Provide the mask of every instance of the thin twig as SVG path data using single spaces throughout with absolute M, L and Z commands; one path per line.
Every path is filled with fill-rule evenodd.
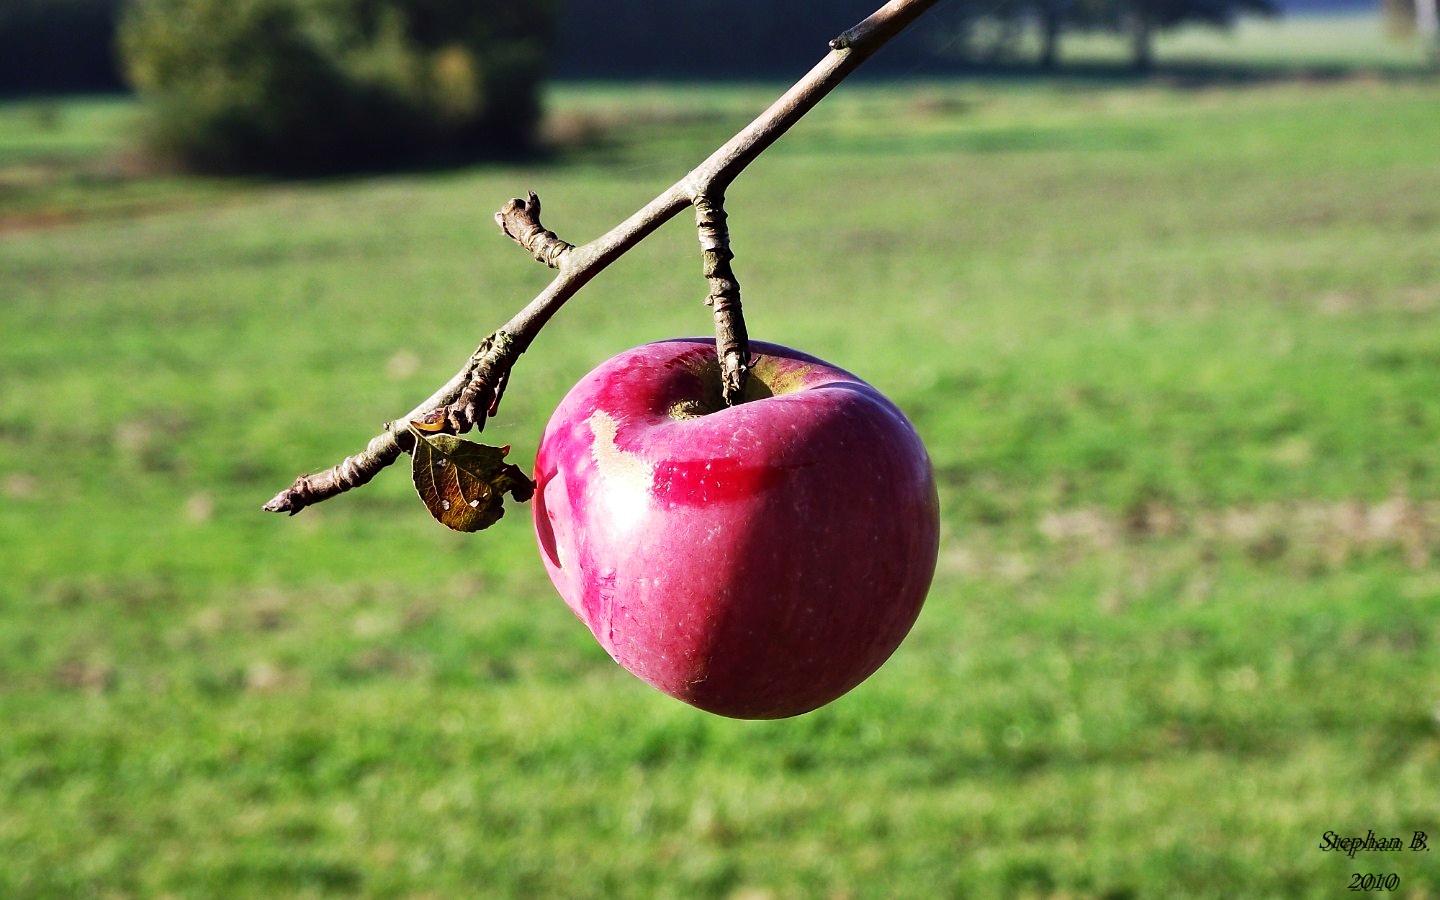
M 532 253 L 535 259 L 551 268 L 560 268 L 566 256 L 573 249 L 573 245 L 561 240 L 551 231 L 544 228 L 540 221 L 541 205 L 537 193 L 530 191 L 527 200 L 511 199 L 495 215 L 495 220 L 504 233 Z
M 466 364 L 447 384 L 371 440 L 364 451 L 321 473 L 301 476 L 264 506 L 264 510 L 292 513 L 368 482 L 408 448 L 410 439 L 404 424 L 411 421 L 444 422 L 447 430 L 462 432 L 494 415 L 513 365 L 559 308 L 603 269 L 688 206 L 696 205 L 703 250 L 706 246 L 703 206 L 720 213 L 719 222 L 723 228 L 723 195 L 736 176 L 872 54 L 939 1 L 935 0 L 891 0 L 862 22 L 830 42 L 831 52 L 764 112 L 678 182 L 607 233 L 581 246 L 572 246 L 539 225 L 539 197 L 511 201 L 496 215 L 502 229 L 543 263 L 559 270 L 549 285 L 505 325 L 482 343 Z M 743 385 L 740 368 L 749 362 L 743 325 L 738 313 L 738 285 L 734 286 L 734 304 L 715 302 L 723 377 Z M 711 296 L 716 295 L 714 277 L 733 279 L 725 244 L 723 267 L 717 255 L 714 270 L 706 259 L 706 276 L 712 278 Z M 730 349 L 726 349 L 722 311 L 732 331 Z

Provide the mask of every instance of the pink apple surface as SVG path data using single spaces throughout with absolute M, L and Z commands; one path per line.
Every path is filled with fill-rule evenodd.
M 655 687 L 703 710 L 738 718 L 781 718 L 813 710 L 851 690 L 885 662 L 910 630 L 930 589 L 938 548 L 938 504 L 931 465 L 920 438 L 903 414 L 873 387 L 844 370 L 781 346 L 751 342 L 757 361 L 743 402 L 727 409 L 722 402 L 714 340 L 663 341 L 627 351 L 596 368 L 567 394 L 545 429 L 536 461 L 534 519 L 543 562 L 559 593 L 616 662 Z

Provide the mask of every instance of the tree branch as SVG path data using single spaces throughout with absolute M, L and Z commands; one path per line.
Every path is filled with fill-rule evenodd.
M 371 439 L 363 451 L 320 473 L 300 476 L 263 506 L 264 511 L 296 514 L 306 507 L 365 484 L 413 446 L 413 439 L 405 426 L 411 422 L 430 422 L 449 433 L 461 433 L 476 423 L 482 431 L 485 418 L 495 414 L 511 370 L 520 352 L 512 336 L 503 330 L 487 338 L 472 355 L 466 366 L 435 394 L 397 420 L 385 423 L 381 434 Z
M 511 200 L 495 216 L 502 230 L 541 262 L 559 271 L 551 283 L 512 319 L 484 341 L 449 382 L 370 441 L 365 450 L 322 473 L 301 476 L 264 506 L 264 510 L 294 514 L 309 506 L 364 484 L 411 447 L 406 422 L 426 422 L 453 433 L 461 433 L 495 415 L 513 366 L 552 316 L 593 277 L 687 206 L 694 206 L 717 328 L 717 352 L 721 362 L 727 401 L 738 400 L 749 362 L 748 341 L 739 307 L 739 288 L 729 264 L 731 257 L 723 207 L 724 192 L 737 176 L 866 59 L 939 0 L 891 0 L 866 19 L 830 42 L 831 52 L 772 105 L 691 172 L 609 232 L 580 247 L 566 243 L 540 224 L 540 200 L 532 191 L 527 200 Z

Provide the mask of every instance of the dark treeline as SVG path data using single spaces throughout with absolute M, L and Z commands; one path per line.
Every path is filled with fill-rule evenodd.
M 823 56 L 827 41 L 877 8 L 874 0 L 690 0 L 565 0 L 551 70 L 560 77 L 724 79 L 793 76 Z M 1240 13 L 1274 14 L 1280 9 L 1276 0 L 949 0 L 936 6 L 916 27 L 898 37 L 865 66 L 867 74 L 935 74 L 979 68 L 1057 68 L 1062 62 L 1062 36 L 1073 31 L 1103 31 L 1125 36 L 1133 69 L 1146 70 L 1153 64 L 1153 43 L 1156 32 L 1189 23 L 1225 27 Z M 1027 58 L 1022 37 L 1027 33 L 1037 35 Z
M 117 90 L 123 87 L 115 44 L 115 36 L 122 0 L 0 0 L 0 94 L 22 94 Z
M 561 78 L 649 78 L 726 79 L 793 77 L 824 55 L 827 41 L 874 10 L 877 0 L 559 0 L 558 33 L 547 70 Z M 921 24 L 882 50 L 865 68 L 871 74 L 941 73 L 980 66 L 1060 66 L 1063 34 L 1077 30 L 1103 30 L 1127 35 L 1136 69 L 1150 65 L 1154 32 L 1187 22 L 1225 25 L 1240 11 L 1273 12 L 1275 0 L 947 0 L 925 16 Z M 0 94 L 106 90 L 122 87 L 123 81 L 115 47 L 116 22 L 131 0 L 0 0 Z M 1026 32 L 1040 36 L 1028 58 L 1021 56 L 1019 38 Z
M 551 69 L 557 77 L 728 79 L 793 77 L 819 60 L 827 50 L 828 41 L 875 10 L 877 0 L 686 0 L 565 0 Z M 970 39 L 976 17 L 965 2 L 951 2 L 938 6 L 914 29 L 896 39 L 866 65 L 867 72 L 892 74 L 964 65 L 974 54 Z
M 878 0 L 727 0 L 564 0 L 560 5 L 559 35 L 548 67 L 554 76 L 576 78 L 735 78 L 793 76 L 821 58 L 828 40 L 875 9 Z M 117 23 L 128 0 L 0 0 L 0 94 L 15 94 L 114 90 L 125 86 L 116 46 Z M 958 61 L 956 33 L 969 17 L 956 12 L 965 5 L 952 0 L 927 16 L 925 27 L 897 40 L 866 67 L 870 71 L 907 71 L 923 62 Z

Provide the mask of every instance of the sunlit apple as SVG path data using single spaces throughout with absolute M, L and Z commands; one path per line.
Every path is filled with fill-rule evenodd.
M 808 712 L 841 696 L 871 675 L 895 650 L 916 620 L 933 577 L 938 543 L 938 506 L 931 464 L 915 429 L 893 404 L 859 377 L 780 345 L 751 343 L 758 357 L 744 402 L 728 409 L 722 402 L 713 340 L 673 340 L 634 348 L 600 365 L 569 392 L 546 427 L 536 462 L 535 526 L 545 566 L 560 594 L 615 660 L 651 685 L 701 709 L 738 718 L 779 718 Z

